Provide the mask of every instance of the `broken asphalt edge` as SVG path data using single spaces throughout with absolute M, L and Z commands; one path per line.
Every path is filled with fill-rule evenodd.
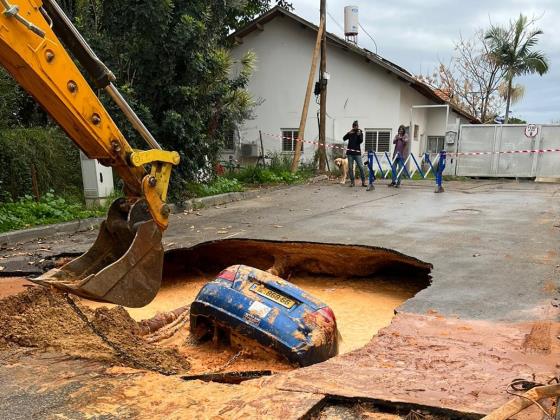
M 18 243 L 28 242 L 37 239 L 64 233 L 67 234 L 71 234 L 96 228 L 105 218 L 88 218 L 74 221 L 56 224 L 35 227 L 27 229 L 7 232 L 0 234 L 0 246 L 7 245 L 12 245 Z
M 300 420 L 308 420 L 313 419 L 326 407 L 330 405 L 345 404 L 352 404 L 369 403 L 374 404 L 376 408 L 384 410 L 389 414 L 409 411 L 426 411 L 433 415 L 439 415 L 450 419 L 475 420 L 483 418 L 486 414 L 474 412 L 464 411 L 433 405 L 422 404 L 400 400 L 392 400 L 369 397 L 350 397 L 327 393 L 316 392 L 317 395 L 323 395 L 323 398 L 305 413 L 300 416 Z M 277 387 L 277 391 L 301 392 L 305 392 Z
M 90 218 L 62 223 L 35 227 L 27 229 L 12 231 L 4 233 L 0 233 L 0 246 L 12 245 L 18 243 L 22 243 L 59 234 L 73 234 L 97 228 L 105 218 Z M 261 195 L 274 191 L 291 187 L 296 185 L 282 185 L 274 187 L 238 192 L 227 193 L 188 200 L 180 204 L 170 204 L 171 213 L 180 213 L 186 211 L 191 211 L 207 207 L 222 205 L 238 201 L 255 198 Z M 326 175 L 322 175 L 311 179 L 307 182 L 312 183 L 320 182 L 327 179 Z

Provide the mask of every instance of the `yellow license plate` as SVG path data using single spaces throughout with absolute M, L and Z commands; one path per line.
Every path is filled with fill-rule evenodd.
M 296 302 L 276 292 L 261 285 L 255 284 L 251 286 L 251 290 L 258 294 L 267 298 L 287 308 L 287 309 L 291 309 L 296 303 Z

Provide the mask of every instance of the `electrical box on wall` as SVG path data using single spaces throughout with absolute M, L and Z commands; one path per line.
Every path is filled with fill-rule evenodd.
M 445 136 L 446 144 L 451 145 L 455 144 L 457 137 L 457 132 L 455 131 L 447 131 Z
M 82 152 L 80 152 L 80 158 L 86 206 L 104 205 L 108 197 L 112 194 L 114 190 L 113 175 L 112 168 L 103 166 L 95 159 L 90 159 Z

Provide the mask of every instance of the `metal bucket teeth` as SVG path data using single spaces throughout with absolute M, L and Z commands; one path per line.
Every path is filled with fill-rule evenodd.
M 42 285 L 52 286 L 73 294 L 92 300 L 113 303 L 128 307 L 142 307 L 152 301 L 160 288 L 162 275 L 163 261 L 162 233 L 150 216 L 145 201 L 141 200 L 135 203 L 128 213 L 121 210 L 127 207 L 124 199 L 118 199 L 110 207 L 107 220 L 102 223 L 98 236 L 93 246 L 84 254 L 58 269 L 51 270 L 32 281 Z

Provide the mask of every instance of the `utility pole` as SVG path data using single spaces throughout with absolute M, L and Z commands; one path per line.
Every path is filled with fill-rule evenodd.
M 320 142 L 319 151 L 319 172 L 324 173 L 326 168 L 326 117 L 327 95 L 327 84 L 328 80 L 325 78 L 327 59 L 327 53 L 326 49 L 327 45 L 326 40 L 326 0 L 321 0 L 320 11 L 320 20 L 324 22 L 325 27 L 323 30 L 321 41 L 321 54 L 319 84 L 320 82 L 320 103 L 319 144 Z
M 298 141 L 296 142 L 295 149 L 291 167 L 291 172 L 293 173 L 297 172 L 301 155 L 302 145 L 301 141 L 305 139 L 304 135 L 310 100 L 316 75 L 321 41 L 324 30 L 325 20 L 321 20 L 312 56 L 311 65 L 304 102 L 298 133 Z

